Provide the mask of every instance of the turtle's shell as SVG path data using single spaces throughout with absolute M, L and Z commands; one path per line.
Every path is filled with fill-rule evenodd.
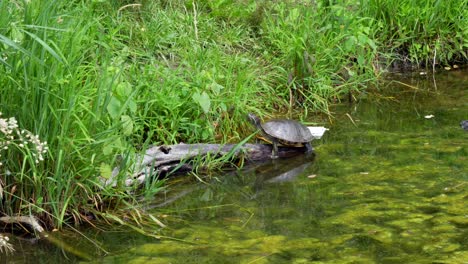
M 282 119 L 276 120 L 271 120 L 262 124 L 261 125 L 264 131 L 268 136 L 279 139 L 281 141 L 292 143 L 305 143 L 310 142 L 314 138 L 309 129 L 304 125 L 296 121 L 292 120 Z

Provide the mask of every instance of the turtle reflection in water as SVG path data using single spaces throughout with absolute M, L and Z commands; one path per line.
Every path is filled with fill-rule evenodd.
M 273 143 L 272 158 L 274 159 L 278 158 L 278 143 L 287 146 L 296 146 L 300 144 L 305 146 L 307 150 L 307 153 L 311 153 L 314 150 L 310 142 L 314 139 L 314 137 L 306 126 L 294 120 L 282 119 L 271 120 L 265 123 L 261 123 L 260 118 L 253 114 L 249 112 L 248 117 L 249 121 L 258 128 L 267 141 Z

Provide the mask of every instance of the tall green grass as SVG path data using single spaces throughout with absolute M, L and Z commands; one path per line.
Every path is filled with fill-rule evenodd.
M 457 63 L 466 64 L 468 57 L 468 9 L 467 11 L 468 1 L 464 0 L 431 1 L 415 0 L 391 1 L 373 0 L 360 0 L 359 5 L 360 15 L 374 20 L 374 29 L 376 36 L 380 39 L 382 48 L 387 48 L 387 52 L 394 54 L 397 60 L 406 61 L 416 66 L 439 67 L 448 66 Z
M 295 4 L 280 2 L 271 11 L 271 15 L 265 18 L 263 25 L 265 45 L 271 47 L 267 55 L 267 59 L 273 61 L 284 69 L 282 84 L 277 92 L 290 100 L 290 108 L 299 107 L 327 112 L 330 99 L 338 99 L 354 90 L 362 90 L 379 74 L 372 69 L 378 54 L 376 45 L 366 19 L 359 19 L 356 14 L 347 14 L 346 6 L 315 6 L 304 3 Z
M 253 131 L 245 119 L 247 111 L 272 116 L 279 112 L 298 113 L 303 117 L 315 112 L 329 113 L 330 104 L 363 91 L 378 80 L 383 59 L 398 56 L 392 52 L 406 50 L 402 54 L 417 63 L 431 60 L 434 51 L 410 53 L 418 44 L 430 46 L 437 42 L 437 60 L 466 59 L 466 13 L 453 15 L 460 2 L 449 1 L 446 14 L 442 6 L 430 7 L 418 2 L 407 0 L 401 8 L 378 1 L 244 1 L 226 0 L 204 1 L 142 1 L 136 4 L 125 1 L 61 1 L 40 0 L 36 1 L 0 1 L 0 109 L 3 118 L 16 117 L 19 128 L 30 131 L 49 145 L 42 162 L 36 163 L 34 145 L 24 149 L 17 141 L 7 150 L 0 150 L 1 212 L 8 215 L 23 214 L 39 215 L 48 226 L 61 227 L 64 223 L 82 222 L 88 212 L 102 212 L 137 203 L 134 193 L 144 193 L 148 198 L 162 187 L 162 182 L 150 181 L 140 190 L 124 188 L 123 179 L 132 162 L 132 154 L 143 150 L 151 144 L 165 144 L 209 142 L 239 142 Z M 100 176 L 108 176 L 115 165 L 121 167 L 122 174 L 116 187 L 104 187 Z M 408 10 L 413 10 L 420 18 L 408 18 Z M 0 132 L 0 143 L 8 140 Z M 427 12 L 438 15 L 433 19 Z
M 108 107 L 112 97 L 113 89 L 120 84 L 120 72 L 119 65 L 113 65 L 114 59 L 110 45 L 119 45 L 118 41 L 109 41 L 112 36 L 101 34 L 105 27 L 98 18 L 88 17 L 80 18 L 82 9 L 67 10 L 55 1 L 13 2 L 2 2 L 2 10 L 7 10 L 11 16 L 1 24 L 4 62 L 1 76 L 0 103 L 4 116 L 14 116 L 18 121 L 19 127 L 37 134 L 41 140 L 48 142 L 49 150 L 44 162 L 38 164 L 26 161 L 31 160 L 30 153 L 19 153 L 14 149 L 9 149 L 1 169 L 3 195 L 2 212 L 9 215 L 24 214 L 38 215 L 47 225 L 60 227 L 66 222 L 80 222 L 85 211 L 93 210 L 106 194 L 97 177 L 103 164 L 111 164 L 116 153 L 124 150 L 125 143 L 115 144 L 121 137 L 121 127 L 109 113 Z M 119 195 L 119 190 L 113 190 L 111 195 L 115 196 Z

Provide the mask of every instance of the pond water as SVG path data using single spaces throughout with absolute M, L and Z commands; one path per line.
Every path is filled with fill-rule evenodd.
M 367 95 L 356 103 L 340 105 L 334 109 L 334 122 L 323 138 L 313 143 L 317 155 L 309 157 L 303 156 L 248 166 L 243 170 L 212 177 L 205 184 L 194 181 L 174 184 L 155 201 L 154 215 L 168 226 L 160 234 L 170 238 L 157 239 L 122 230 L 102 231 L 94 229 L 85 231 L 86 235 L 109 252 L 107 256 L 96 256 L 99 251 L 91 243 L 75 233 L 62 235 L 63 242 L 73 249 L 62 250 L 45 241 L 34 245 L 13 239 L 18 255 L 11 256 L 8 263 L 50 263 L 80 262 L 71 252 L 83 252 L 92 257 L 91 263 L 468 263 L 468 132 L 460 128 L 460 121 L 468 118 L 468 70 L 439 73 L 434 80 L 430 75 L 410 75 L 392 76 L 393 81 L 383 84 L 384 96 Z

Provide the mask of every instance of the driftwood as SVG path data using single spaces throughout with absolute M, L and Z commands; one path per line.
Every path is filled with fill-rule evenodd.
M 138 155 L 131 175 L 126 176 L 125 185 L 130 186 L 136 184 L 142 184 L 150 177 L 164 177 L 171 173 L 184 173 L 194 170 L 193 166 L 190 161 L 208 156 L 215 157 L 229 157 L 233 160 L 245 158 L 248 161 L 260 161 L 270 159 L 272 151 L 272 146 L 265 144 L 246 144 L 242 145 L 234 144 L 221 145 L 217 144 L 176 144 L 178 145 L 156 146 L 147 149 L 144 155 Z M 304 147 L 279 147 L 279 158 L 289 157 L 304 153 L 307 149 Z M 103 181 L 105 186 L 115 186 L 120 170 L 115 168 L 110 178 Z
M 44 228 L 40 225 L 38 220 L 33 216 L 2 216 L 4 217 L 0 217 L 0 223 L 18 225 L 29 232 L 32 232 L 37 234 L 40 233 L 44 232 Z

